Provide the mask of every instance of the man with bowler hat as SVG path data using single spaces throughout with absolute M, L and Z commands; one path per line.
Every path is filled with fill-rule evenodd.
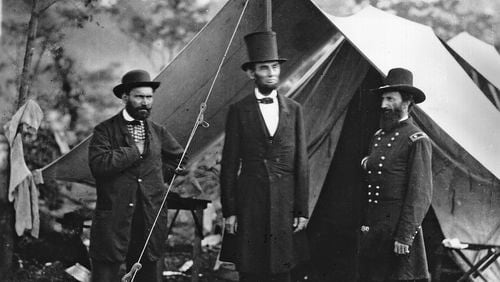
M 89 147 L 89 166 L 96 181 L 97 203 L 91 229 L 90 253 L 92 265 L 92 281 L 97 282 L 120 281 L 118 274 L 121 263 L 126 262 L 128 270 L 137 261 L 153 222 L 161 204 L 166 188 L 165 184 L 181 156 L 183 149 L 166 128 L 148 119 L 152 107 L 154 91 L 159 87 L 160 83 L 151 80 L 149 74 L 142 70 L 133 70 L 124 75 L 121 83 L 113 89 L 115 96 L 123 101 L 125 108 L 114 116 L 96 126 Z M 167 209 L 161 212 L 141 262 L 143 268 L 138 271 L 135 281 L 156 281 L 156 263 L 162 253 L 166 237 Z
M 409 115 L 414 104 L 422 103 L 426 98 L 424 93 L 413 85 L 413 76 L 410 71 L 402 68 L 390 69 L 383 86 L 373 90 L 381 99 L 380 129 L 374 134 L 369 150 L 369 154 L 361 162 L 362 167 L 366 172 L 366 188 L 367 204 L 361 230 L 360 265 L 361 281 L 426 281 L 429 277 L 421 224 L 430 206 L 432 197 L 431 146 L 431 142 L 426 134 L 416 126 Z
M 290 271 L 296 263 L 293 233 L 305 228 L 308 215 L 308 160 L 302 110 L 298 103 L 280 94 L 276 90 L 279 84 L 280 68 L 285 59 L 278 57 L 276 35 L 273 31 L 251 33 L 244 38 L 250 60 L 241 67 L 256 84 L 246 97 L 230 106 L 226 120 L 225 141 L 222 155 L 220 184 L 222 207 L 226 233 L 235 234 L 236 267 L 240 274 L 240 281 L 290 281 Z

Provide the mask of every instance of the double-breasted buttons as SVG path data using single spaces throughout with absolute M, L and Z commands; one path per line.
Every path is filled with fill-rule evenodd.
M 140 177 L 139 179 L 138 177 L 137 182 L 141 183 L 143 181 Z

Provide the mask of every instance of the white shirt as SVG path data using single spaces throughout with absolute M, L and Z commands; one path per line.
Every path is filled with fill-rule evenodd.
M 261 94 L 257 87 L 255 89 L 255 95 L 257 99 L 268 98 L 273 99 L 273 103 L 268 104 L 258 103 L 259 107 L 267 128 L 269 133 L 271 137 L 274 136 L 278 126 L 279 120 L 279 105 L 277 97 L 277 91 L 273 90 L 268 96 Z
M 124 119 L 128 122 L 135 120 L 127 111 L 126 109 L 123 109 L 122 114 Z M 139 150 L 140 154 L 143 154 L 144 150 L 144 141 L 136 141 L 134 140 Z
M 122 115 L 123 113 L 123 118 L 127 121 L 129 122 L 134 120 L 135 119 L 131 116 L 130 115 L 125 108 L 124 110 L 123 108 Z

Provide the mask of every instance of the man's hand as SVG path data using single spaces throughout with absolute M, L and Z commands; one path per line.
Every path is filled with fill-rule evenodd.
M 406 255 L 410 253 L 410 246 L 399 242 L 397 241 L 395 241 L 394 246 L 394 253 L 398 254 L 399 255 Z
M 225 220 L 225 231 L 230 234 L 235 234 L 237 231 L 237 216 L 235 215 L 234 215 L 227 217 Z
M 294 233 L 303 230 L 307 225 L 308 219 L 303 217 L 295 217 L 294 219 L 293 226 L 294 230 L 293 231 Z

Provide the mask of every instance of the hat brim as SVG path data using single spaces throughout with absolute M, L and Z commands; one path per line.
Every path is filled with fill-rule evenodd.
M 243 71 L 247 71 L 252 64 L 259 63 L 271 62 L 276 61 L 280 63 L 281 64 L 287 61 L 287 59 L 283 58 L 278 58 L 280 59 L 273 60 L 255 61 L 253 61 L 247 62 L 241 65 L 241 67 Z
M 112 89 L 114 93 L 118 98 L 122 98 L 123 93 L 133 88 L 140 87 L 150 87 L 154 90 L 155 90 L 160 86 L 160 82 L 152 81 L 149 81 L 145 82 L 140 82 L 126 83 L 118 85 Z
M 404 84 L 399 84 L 401 85 L 387 85 L 374 89 L 370 90 L 374 93 L 379 95 L 385 93 L 393 91 L 399 91 L 404 92 L 409 94 L 413 97 L 415 104 L 422 103 L 426 98 L 425 94 L 419 89 L 413 86 Z

